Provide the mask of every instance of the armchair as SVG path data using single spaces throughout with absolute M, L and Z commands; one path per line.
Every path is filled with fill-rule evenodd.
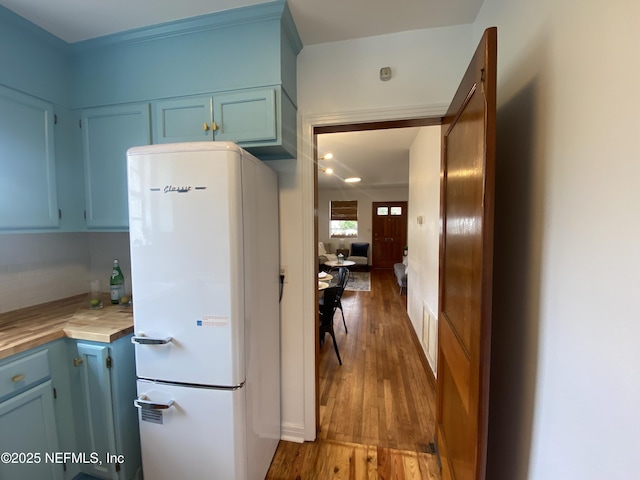
M 351 243 L 351 250 L 350 254 L 347 259 L 355 262 L 356 266 L 360 267 L 364 267 L 369 272 L 369 243 Z
M 403 262 L 394 264 L 394 273 L 396 277 L 398 286 L 400 287 L 399 290 L 400 295 L 402 295 L 402 290 L 407 288 L 407 275 L 408 257 L 405 255 L 403 258 Z

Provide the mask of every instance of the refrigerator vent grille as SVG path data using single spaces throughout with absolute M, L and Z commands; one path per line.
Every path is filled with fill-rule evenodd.
M 144 421 L 157 424 L 163 424 L 163 414 L 161 410 L 149 410 L 141 409 L 140 412 L 141 413 L 140 417 L 141 421 Z

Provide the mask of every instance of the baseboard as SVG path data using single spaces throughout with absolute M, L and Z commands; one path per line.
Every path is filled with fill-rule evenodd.
M 304 443 L 304 426 L 296 424 L 284 423 L 281 426 L 281 440 L 293 442 L 298 443 Z
M 434 374 L 429 363 L 425 353 L 421 342 L 418 337 L 414 327 L 408 315 L 406 315 L 405 319 L 408 324 L 410 332 L 410 335 L 419 352 L 419 357 L 425 371 L 426 371 L 429 382 L 434 391 L 437 392 L 437 382 Z

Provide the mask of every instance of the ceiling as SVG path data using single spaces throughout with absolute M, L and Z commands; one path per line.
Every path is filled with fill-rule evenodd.
M 310 45 L 380 35 L 412 30 L 472 23 L 484 0 L 287 0 L 303 44 Z M 131 29 L 266 2 L 259 0 L 37 0 L 0 0 L 0 4 L 65 41 L 71 43 Z M 409 170 L 409 148 L 417 132 L 415 128 L 327 134 L 318 136 L 319 156 L 331 151 L 334 155 L 333 161 L 322 163 L 335 169 L 335 174 L 330 176 L 319 173 L 319 188 L 354 188 L 341 180 L 348 176 L 359 176 L 363 179 L 359 187 L 373 187 L 385 185 L 407 185 Z
M 310 45 L 399 32 L 404 31 L 473 23 L 484 0 L 287 0 L 304 46 Z M 2 5 L 69 43 L 75 42 L 135 28 L 266 2 L 265 0 L 0 0 Z
M 400 128 L 324 134 L 318 135 L 318 157 L 322 157 L 328 153 L 333 153 L 333 158 L 329 160 L 319 160 L 318 165 L 319 169 L 331 168 L 334 172 L 330 175 L 319 170 L 318 175 L 318 189 L 338 189 L 388 187 L 394 186 L 407 187 L 409 178 L 409 150 L 418 132 L 418 126 L 410 128 Z M 353 176 L 362 178 L 361 182 L 353 184 L 344 183 L 344 179 Z

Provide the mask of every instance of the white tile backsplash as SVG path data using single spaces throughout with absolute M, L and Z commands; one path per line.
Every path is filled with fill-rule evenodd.
M 118 258 L 126 279 L 130 280 L 130 262 L 128 233 L 82 233 L 73 233 L 0 234 L 0 313 L 83 293 L 88 290 L 88 281 L 93 278 L 100 278 L 104 291 L 108 291 L 109 280 L 113 259 Z M 127 292 L 131 292 L 130 281 L 127 281 Z
M 112 269 L 114 259 L 118 259 L 122 271 L 125 278 L 125 289 L 126 293 L 131 294 L 131 266 L 129 244 L 129 234 L 125 232 L 111 232 L 107 233 L 89 233 L 90 272 L 91 278 L 100 279 L 104 291 L 109 291 L 109 280 Z

